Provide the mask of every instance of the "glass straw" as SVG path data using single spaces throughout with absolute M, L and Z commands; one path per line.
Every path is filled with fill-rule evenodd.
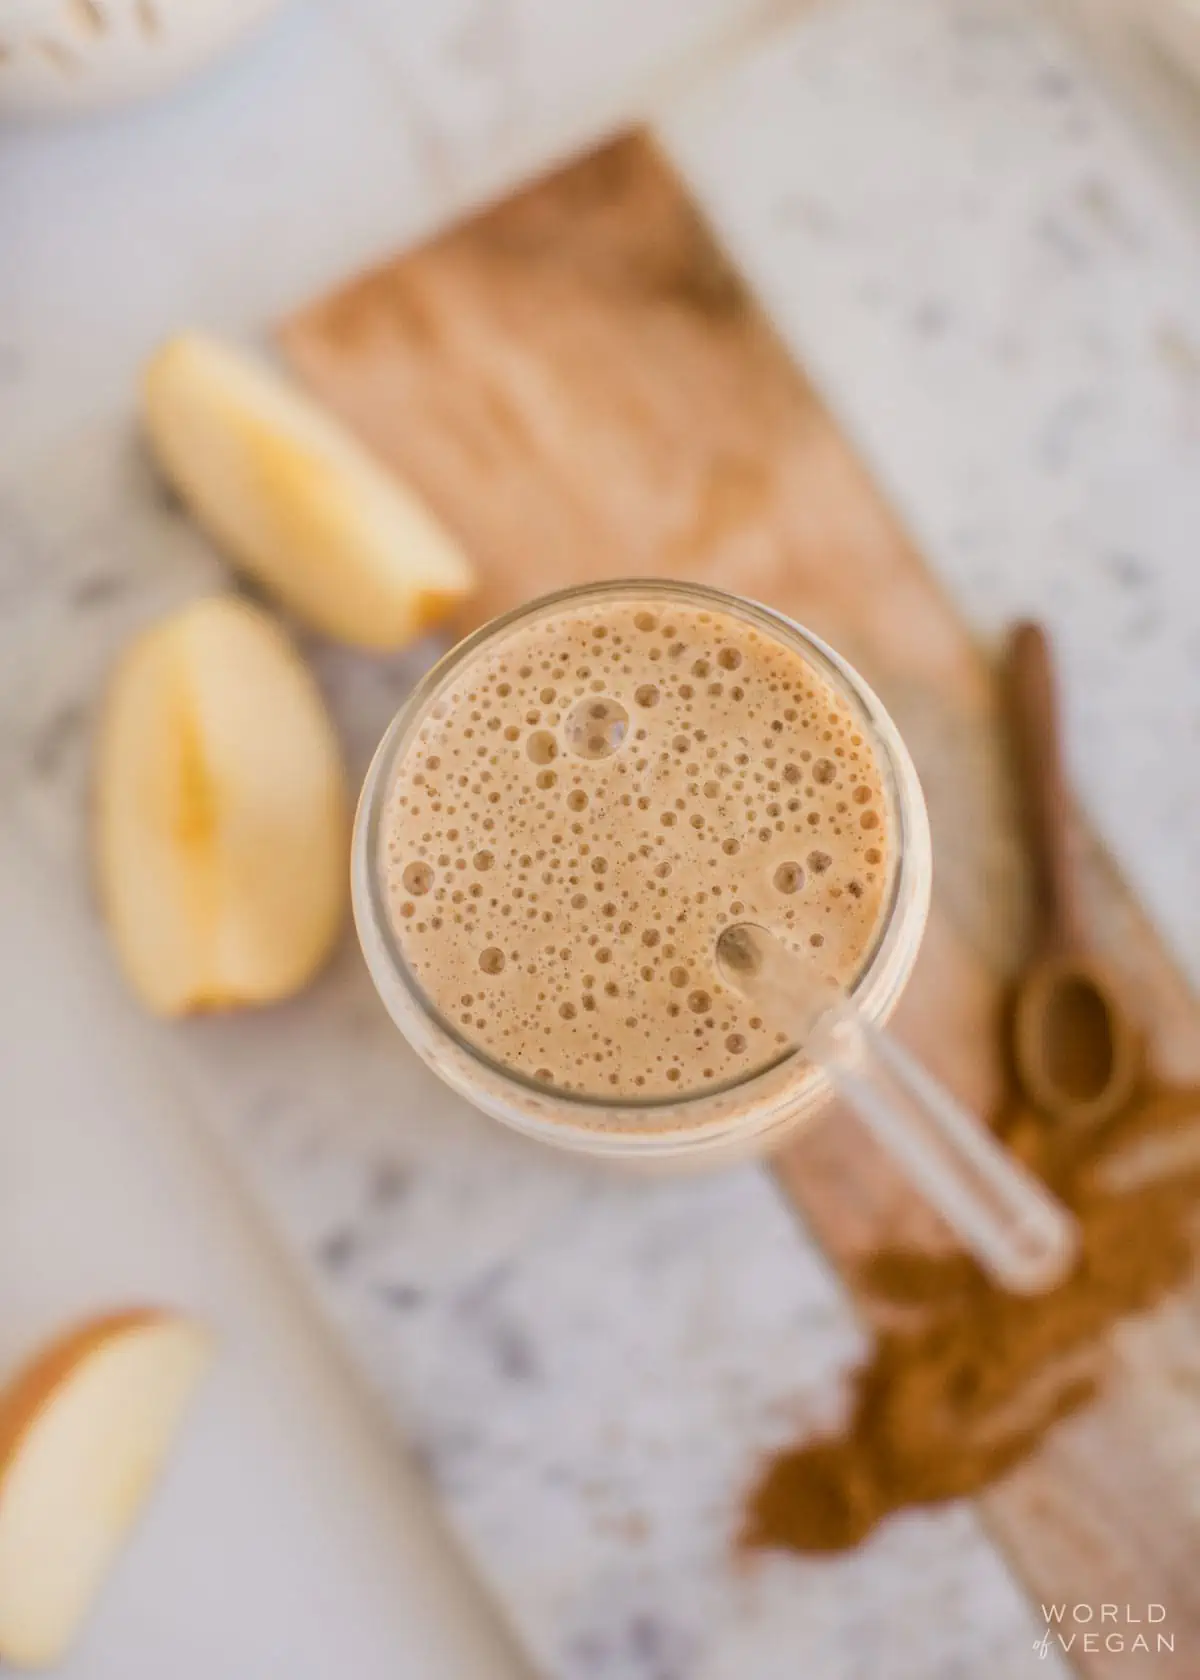
M 789 1026 L 804 1054 L 828 1076 L 837 1094 L 853 1108 L 915 1187 L 936 1210 L 993 1279 L 1012 1293 L 1035 1294 L 1049 1289 L 1069 1272 L 1079 1249 L 1078 1227 L 1069 1212 L 906 1049 L 864 1017 L 848 994 L 818 973 L 814 965 L 757 924 L 742 922 L 723 931 L 716 949 L 722 977 L 764 1013 Z

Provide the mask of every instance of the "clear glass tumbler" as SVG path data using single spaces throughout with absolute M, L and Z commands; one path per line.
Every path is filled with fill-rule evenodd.
M 728 1083 L 676 1098 L 638 1100 L 566 1092 L 535 1082 L 482 1052 L 433 1006 L 405 961 L 389 921 L 381 855 L 383 819 L 388 798 L 412 735 L 488 642 L 517 626 L 528 627 L 573 603 L 642 600 L 661 610 L 678 604 L 715 610 L 794 648 L 842 696 L 874 751 L 883 781 L 891 846 L 889 891 L 873 942 L 850 989 L 862 1013 L 875 1025 L 886 1021 L 904 989 L 918 954 L 931 896 L 931 854 L 928 818 L 915 769 L 898 731 L 878 698 L 853 668 L 823 641 L 785 617 L 756 603 L 698 585 L 638 580 L 591 585 L 541 598 L 486 625 L 458 644 L 427 674 L 392 721 L 370 765 L 359 804 L 352 855 L 353 911 L 367 964 L 388 1011 L 416 1051 L 449 1085 L 491 1116 L 546 1144 L 625 1163 L 680 1165 L 766 1154 L 823 1107 L 832 1095 L 828 1077 L 792 1048 L 771 1063 Z

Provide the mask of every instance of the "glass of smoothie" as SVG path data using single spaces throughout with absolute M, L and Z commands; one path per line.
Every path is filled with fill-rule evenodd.
M 726 982 L 715 953 L 722 931 L 743 921 L 764 927 L 880 1025 L 895 1007 L 917 957 L 930 899 L 931 861 L 927 814 L 911 759 L 886 710 L 855 670 L 819 639 L 770 609 L 706 587 L 634 580 L 577 588 L 535 601 L 470 635 L 429 672 L 389 727 L 365 780 L 352 861 L 355 916 L 367 963 L 388 1010 L 416 1051 L 447 1083 L 494 1117 L 550 1145 L 625 1161 L 676 1162 L 769 1152 L 829 1100 L 830 1082 L 785 1029 Z

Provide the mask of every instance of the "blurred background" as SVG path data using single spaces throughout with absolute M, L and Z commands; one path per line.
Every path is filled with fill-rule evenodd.
M 871 1336 L 827 1256 L 762 1169 L 634 1189 L 539 1153 L 468 1110 L 417 1063 L 384 1018 L 347 929 L 314 984 L 286 1003 L 181 1022 L 152 1020 L 123 983 L 94 893 L 97 697 L 132 633 L 228 579 L 218 547 L 163 486 L 145 446 L 140 394 L 146 360 L 171 335 L 198 329 L 271 356 L 277 327 L 343 286 L 634 124 L 645 125 L 887 502 L 954 615 L 988 652 L 1016 616 L 1037 616 L 1054 634 L 1071 776 L 1088 823 L 1142 908 L 1109 917 L 1105 948 L 1155 953 L 1149 994 L 1175 1011 L 1181 1078 L 1196 1034 L 1184 983 L 1200 984 L 1200 244 L 1200 3 L 1186 0 L 465 0 L 431 8 L 408 0 L 0 0 L 0 1375 L 78 1321 L 148 1303 L 210 1325 L 216 1349 L 160 1480 L 60 1669 L 80 1679 L 247 1674 L 680 1680 L 1152 1673 L 1133 1650 L 1035 1652 L 1046 1599 L 1164 1601 L 1182 1672 L 1200 1672 L 1200 1607 L 1180 1568 L 1200 1542 L 1195 1483 L 1174 1490 L 1172 1524 L 1120 1541 L 1094 1512 L 1133 1496 L 1095 1481 L 1108 1437 L 1080 1432 L 1043 1484 L 1029 1479 L 997 1514 L 965 1500 L 902 1515 L 854 1550 L 827 1557 L 733 1558 L 742 1502 L 761 1456 L 835 1419 Z M 993 960 L 1007 865 L 971 847 L 988 800 L 972 729 L 979 693 L 965 674 L 900 717 L 941 772 L 929 789 L 950 883 L 981 869 L 960 936 Z M 1127 1327 L 1121 1439 L 1162 1431 L 1161 1472 L 1200 1460 L 1194 1296 L 1176 1292 L 1151 1329 Z M 334 713 L 352 790 L 388 718 L 449 631 L 364 657 L 301 623 L 295 637 Z M 0 1461 L 0 1657 L 9 1605 L 36 1590 L 15 1574 Z M 930 644 L 929 668 L 975 671 L 950 632 Z M 1056 1545 L 1028 1549 L 1040 1508 Z

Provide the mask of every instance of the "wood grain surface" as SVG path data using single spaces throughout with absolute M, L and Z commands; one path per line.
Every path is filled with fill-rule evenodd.
M 897 1019 L 902 1036 L 968 1101 L 985 1111 L 998 1100 L 1004 1081 L 998 1025 L 1005 981 L 1030 943 L 1028 898 L 990 664 L 938 587 L 837 425 L 785 350 L 652 141 L 629 134 L 287 321 L 279 335 L 286 358 L 311 388 L 427 497 L 478 561 L 485 583 L 472 622 L 569 582 L 639 574 L 686 578 L 738 591 L 789 613 L 841 648 L 879 691 L 909 741 L 929 798 L 935 846 L 935 901 L 923 954 Z M 1200 1453 L 1194 1394 L 1200 1347 L 1195 1311 L 1185 1302 L 1115 1338 L 1103 1399 L 1052 1436 L 1036 1459 L 985 1498 L 985 1519 L 1035 1602 L 1166 1604 L 1179 1652 L 1200 1652 L 1200 1497 L 1175 1467 Z M 795 1141 L 774 1164 L 781 1185 L 845 1271 L 880 1241 L 940 1244 L 945 1238 L 849 1116 L 836 1112 Z M 1200 1010 L 1101 850 L 1080 829 L 1087 933 L 1119 974 L 1166 1067 L 1200 1077 Z M 1107 1677 L 1160 1673 L 1161 1658 L 1072 1654 L 1082 1674 Z

